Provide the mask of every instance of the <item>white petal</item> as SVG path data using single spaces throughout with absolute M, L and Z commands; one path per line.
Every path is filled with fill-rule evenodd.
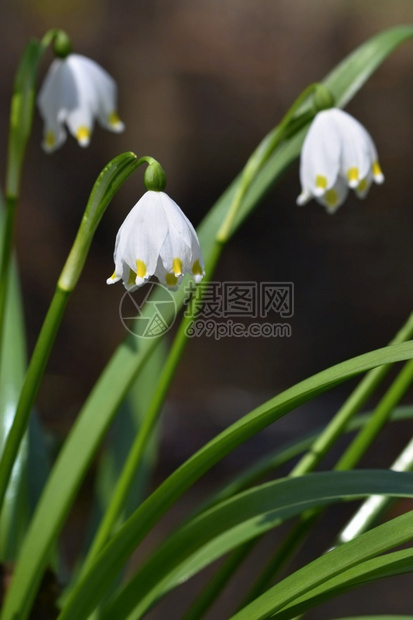
M 190 269 L 192 254 L 192 240 L 193 228 L 189 221 L 175 202 L 164 192 L 159 192 L 159 196 L 161 201 L 168 227 L 168 234 L 161 249 L 160 254 L 164 266 L 167 271 L 173 271 L 178 275 L 186 272 Z M 178 267 L 174 268 L 174 260 L 181 263 L 180 270 Z
M 333 119 L 330 114 L 330 110 L 325 110 L 317 114 L 312 123 L 305 139 L 301 153 L 300 172 L 300 176 L 302 188 L 302 195 L 307 196 L 310 192 L 314 197 L 321 196 L 327 190 L 333 187 L 336 182 L 340 166 L 340 146 L 339 135 Z
M 361 179 L 365 178 L 377 157 L 373 143 L 368 133 L 365 129 L 357 120 L 347 113 L 339 109 L 332 109 L 330 113 L 336 125 L 340 137 L 342 153 L 341 154 L 341 175 L 346 178 L 350 187 L 355 188 Z
M 296 202 L 297 205 L 302 206 L 309 202 L 312 198 L 312 193 L 308 190 L 303 190 L 299 196 L 297 197 Z
M 72 55 L 74 65 L 78 71 L 86 74 L 89 83 L 93 91 L 94 101 L 93 107 L 94 113 L 103 127 L 112 131 L 118 132 L 123 131 L 124 125 L 116 114 L 117 106 L 117 86 L 113 79 L 102 67 L 92 60 L 83 56 L 77 55 Z
M 160 253 L 161 258 L 163 262 L 163 266 L 167 272 L 177 275 L 187 273 L 191 274 L 195 281 L 199 283 L 205 274 L 204 265 L 199 241 L 195 230 L 192 224 L 179 207 L 167 194 L 161 192 L 162 201 L 168 222 L 169 232 Z
M 66 132 L 63 125 L 66 118 L 67 110 L 75 99 L 74 84 L 69 71 L 64 61 L 60 59 L 56 59 L 50 67 L 39 93 L 37 101 L 40 113 L 44 122 L 44 133 L 43 148 L 48 152 L 52 152 L 62 145 L 66 139 Z
M 338 177 L 335 186 L 326 191 L 324 195 L 316 198 L 319 203 L 326 207 L 327 212 L 331 214 L 335 213 L 339 207 L 343 204 L 348 194 L 348 187 L 346 181 L 342 177 Z

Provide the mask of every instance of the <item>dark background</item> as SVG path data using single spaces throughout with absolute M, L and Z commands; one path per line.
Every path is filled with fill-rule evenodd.
M 73 39 L 74 51 L 94 58 L 117 79 L 119 90 L 119 112 L 127 127 L 122 135 L 109 134 L 97 126 L 89 149 L 81 149 L 71 137 L 59 151 L 50 156 L 41 151 L 42 126 L 36 113 L 24 174 L 17 228 L 17 242 L 29 343 L 32 348 L 95 178 L 109 159 L 126 150 L 159 158 L 168 174 L 168 191 L 196 226 L 245 162 L 255 145 L 279 120 L 296 96 L 311 82 L 319 80 L 359 44 L 382 29 L 413 20 L 413 6 L 408 0 L 317 0 L 307 1 L 183 0 L 16 0 L 1 4 L 0 104 L 1 170 L 5 164 L 10 96 L 14 72 L 29 36 L 40 38 L 49 27 L 63 27 Z M 295 288 L 295 311 L 290 339 L 194 339 L 188 346 L 166 408 L 158 477 L 162 478 L 214 434 L 258 404 L 301 379 L 342 360 L 387 344 L 411 311 L 413 298 L 412 263 L 413 46 L 410 42 L 392 54 L 347 108 L 371 131 L 387 182 L 381 187 L 373 187 L 364 202 L 351 197 L 332 218 L 314 201 L 301 210 L 294 203 L 300 191 L 296 164 L 235 237 L 222 258 L 216 275 L 219 280 L 293 281 Z M 142 174 L 135 172 L 115 198 L 96 235 L 82 278 L 68 309 L 38 400 L 42 422 L 55 435 L 63 438 L 107 360 L 125 334 L 117 313 L 123 287 L 107 287 L 104 280 L 113 272 L 112 251 L 117 228 L 143 192 Z M 221 472 L 229 475 L 274 446 L 330 418 L 351 387 L 346 385 L 285 418 L 228 459 Z M 408 583 L 408 577 L 372 590 L 366 589 L 312 613 L 314 620 L 353 613 L 408 613 L 412 607 L 403 585 Z M 412 430 L 403 424 L 379 439 L 363 463 L 372 467 L 389 466 Z M 343 516 L 335 512 L 296 566 L 323 551 Z M 209 618 L 225 618 L 252 576 L 248 571 L 234 583 L 220 609 Z M 188 601 L 188 593 L 177 593 L 166 607 L 152 613 L 151 618 L 179 618 Z M 213 475 L 186 500 L 190 507 L 214 481 Z M 253 561 L 252 575 L 259 573 L 264 547 Z M 49 52 L 41 69 L 42 78 L 52 57 Z

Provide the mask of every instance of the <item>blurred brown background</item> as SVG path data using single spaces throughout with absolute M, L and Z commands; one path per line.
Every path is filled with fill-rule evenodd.
M 9 104 L 14 72 L 28 37 L 41 37 L 49 27 L 61 27 L 70 34 L 76 52 L 92 57 L 110 72 L 119 84 L 119 111 L 127 131 L 117 136 L 96 127 L 90 148 L 82 150 L 70 136 L 63 148 L 50 157 L 41 150 L 42 125 L 37 113 L 26 161 L 18 220 L 17 241 L 29 342 L 32 347 L 98 171 L 116 154 L 129 150 L 159 158 L 168 174 L 168 191 L 196 225 L 233 178 L 264 134 L 276 124 L 293 100 L 309 83 L 323 78 L 348 52 L 381 29 L 413 20 L 413 6 L 409 0 L 276 0 L 203 0 L 15 0 L 1 3 L 0 105 L 1 167 L 4 171 Z M 296 164 L 235 237 L 221 260 L 216 279 L 295 282 L 295 315 L 291 321 L 293 336 L 288 339 L 194 339 L 189 345 L 166 409 L 159 477 L 163 477 L 215 433 L 264 400 L 296 382 L 332 364 L 388 343 L 413 307 L 413 218 L 412 214 L 413 96 L 413 42 L 395 51 L 347 108 L 368 128 L 376 143 L 386 180 L 384 187 L 373 187 L 365 202 L 351 197 L 333 218 L 314 202 L 299 210 L 294 203 L 300 189 Z M 105 280 L 111 273 L 113 245 L 118 226 L 144 190 L 140 171 L 127 181 L 102 221 L 81 280 L 71 302 L 38 401 L 44 425 L 62 437 L 66 433 L 95 380 L 125 333 L 117 315 L 123 287 L 106 287 Z M 228 460 L 223 472 L 232 473 L 281 441 L 329 419 L 351 387 L 345 386 L 282 420 Z M 408 613 L 411 609 L 402 579 L 374 592 L 374 602 L 368 589 L 312 613 L 313 620 L 354 613 Z M 365 464 L 375 467 L 389 465 L 411 429 L 406 425 L 380 439 Z M 224 618 L 234 609 L 229 600 L 245 587 L 252 575 L 245 573 L 231 588 L 219 611 L 209 617 Z M 174 605 L 153 612 L 151 618 L 179 618 L 188 601 L 178 593 Z M 328 531 L 307 551 L 306 560 L 323 550 L 329 539 Z M 42 78 L 51 59 L 50 52 L 42 67 Z M 255 573 L 259 572 L 261 556 L 257 554 Z

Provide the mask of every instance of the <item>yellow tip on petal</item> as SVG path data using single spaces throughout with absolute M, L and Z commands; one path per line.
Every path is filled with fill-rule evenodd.
M 173 260 L 172 269 L 176 277 L 182 274 L 182 263 L 181 259 L 177 258 L 174 258 Z
M 351 167 L 347 172 L 347 176 L 350 186 L 353 187 L 357 186 L 359 178 L 359 169 L 356 167 Z
M 88 144 L 91 134 L 91 132 L 89 128 L 85 126 L 80 126 L 77 130 L 75 134 L 76 139 L 77 139 L 80 144 L 80 145 L 84 145 Z
M 367 178 L 365 178 L 361 180 L 357 187 L 357 190 L 362 193 L 368 188 L 368 183 Z
M 136 272 L 137 277 L 142 278 L 144 278 L 147 272 L 147 268 L 145 263 L 141 260 L 139 259 L 138 258 L 136 262 L 137 274 Z
M 376 182 L 381 183 L 384 181 L 384 176 L 381 169 L 380 165 L 378 161 L 375 161 L 372 166 L 372 171 L 374 178 Z
M 167 273 L 165 277 L 165 280 L 168 286 L 176 286 L 178 281 L 178 280 L 175 274 L 171 273 Z
M 50 149 L 51 149 L 55 146 L 56 142 L 56 139 L 54 133 L 50 130 L 48 130 L 45 135 L 44 142 L 45 146 Z
M 325 194 L 325 199 L 328 207 L 330 208 L 334 208 L 338 203 L 338 196 L 337 192 L 333 189 L 329 189 Z
M 129 274 L 129 276 L 127 284 L 128 286 L 136 284 L 135 283 L 135 282 L 137 275 L 132 269 L 130 269 Z
M 317 188 L 322 189 L 326 189 L 328 184 L 327 178 L 325 176 L 321 175 L 316 175 L 316 178 L 315 183 Z
M 123 124 L 117 112 L 113 111 L 114 112 L 110 113 L 107 120 L 109 125 L 113 128 L 117 129 L 121 129 L 123 128 Z
M 203 274 L 203 269 L 198 259 L 193 263 L 192 270 L 193 275 L 198 275 L 202 276 Z
M 115 270 L 110 278 L 111 279 L 115 279 L 116 277 L 116 272 Z

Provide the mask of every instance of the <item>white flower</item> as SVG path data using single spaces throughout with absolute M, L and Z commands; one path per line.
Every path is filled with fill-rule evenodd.
M 117 89 L 116 84 L 109 74 L 91 59 L 75 54 L 70 54 L 64 58 L 56 58 L 50 67 L 37 99 L 41 115 L 45 123 L 44 132 L 43 148 L 48 152 L 52 152 L 61 146 L 66 138 L 65 123 L 70 132 L 78 141 L 79 145 L 84 147 L 88 145 L 93 128 L 95 117 L 104 128 L 117 132 L 123 131 L 124 126 L 116 112 Z
M 332 108 L 318 113 L 315 117 L 305 139 L 301 153 L 300 174 L 302 189 L 301 193 L 297 200 L 297 204 L 302 205 L 309 201 L 313 197 L 327 208 L 328 212 L 333 213 L 344 201 L 350 188 L 354 189 L 359 197 L 363 198 L 367 193 L 373 180 L 377 183 L 382 183 L 384 179 L 378 160 L 377 151 L 370 135 L 358 121 L 347 113 L 337 108 Z
M 166 193 L 159 191 L 147 191 L 129 213 L 118 232 L 114 252 L 115 272 L 106 282 L 110 285 L 122 279 L 126 290 L 132 290 L 143 285 L 153 274 L 162 282 L 174 291 L 186 273 L 191 274 L 197 284 L 201 281 L 205 273 L 198 237 L 192 225 L 178 206 Z

